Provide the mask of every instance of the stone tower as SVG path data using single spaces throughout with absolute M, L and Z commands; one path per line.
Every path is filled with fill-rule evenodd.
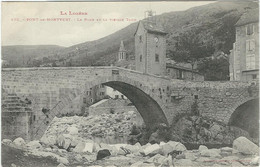
M 149 11 L 146 12 L 146 18 L 141 21 L 140 20 L 138 25 L 134 37 L 135 35 L 135 60 L 136 70 L 144 73 L 158 75 L 163 77 L 166 73 L 166 34 L 167 34 L 164 30 L 162 26 L 159 25 L 156 21 L 155 16 L 155 12 Z
M 123 41 L 121 41 L 119 50 L 118 55 L 118 61 L 125 60 L 126 60 L 126 49 L 125 49 Z

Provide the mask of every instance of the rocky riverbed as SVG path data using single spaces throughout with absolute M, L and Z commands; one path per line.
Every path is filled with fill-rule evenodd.
M 30 158 L 25 159 L 28 157 L 39 158 L 39 162 L 44 162 L 43 159 L 49 159 L 47 166 L 56 166 L 60 167 L 69 166 L 77 167 L 90 166 L 128 166 L 132 167 L 155 166 L 255 166 L 259 165 L 259 147 L 246 138 L 244 137 L 240 137 L 234 140 L 232 148 L 230 147 L 225 147 L 218 149 L 208 149 L 206 146 L 202 145 L 196 150 L 187 150 L 185 146 L 180 142 L 170 141 L 166 143 L 162 142 L 159 144 L 148 144 L 141 146 L 138 142 L 134 145 L 124 144 L 114 144 L 96 143 L 91 140 L 80 141 L 76 140 L 73 141 L 73 136 L 58 137 L 55 144 L 48 144 L 37 141 L 31 141 L 26 143 L 22 138 L 18 138 L 13 141 L 6 139 L 2 140 L 2 146 L 23 151 L 24 158 L 19 157 L 18 160 L 16 153 L 12 155 L 13 161 L 9 159 L 8 163 L 7 165 L 5 153 L 2 153 L 2 161 L 4 166 L 10 166 L 15 167 L 22 166 L 26 163 L 27 165 L 32 163 L 25 162 L 24 160 L 30 161 Z M 37 164 L 40 166 L 46 166 L 43 164 Z M 49 161 L 54 161 L 51 165 Z M 69 146 L 66 144 L 70 143 Z
M 66 117 L 59 118 L 55 117 L 43 136 L 41 140 L 43 143 L 47 143 L 54 144 L 58 136 L 62 134 L 68 135 L 72 135 L 78 139 L 76 140 L 90 139 L 98 142 L 111 143 L 127 143 L 127 137 L 131 131 L 131 129 L 135 122 L 137 116 L 134 111 L 130 111 L 123 113 L 114 113 L 98 115 L 94 116 L 82 117 L 78 116 Z

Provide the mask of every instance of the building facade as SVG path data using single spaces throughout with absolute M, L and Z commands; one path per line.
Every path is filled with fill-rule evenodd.
M 229 65 L 230 75 L 230 80 L 239 81 L 259 80 L 259 46 L 259 16 L 258 9 L 254 9 L 249 11 L 241 16 L 241 17 L 236 24 L 236 40 L 234 44 L 233 42 L 233 48 L 230 52 L 229 59 L 230 67 Z
M 167 76 L 172 79 L 190 80 L 199 81 L 204 81 L 204 76 L 196 71 L 197 70 L 193 70 L 189 68 L 172 64 L 167 63 L 166 66 L 167 72 Z
M 164 76 L 166 73 L 166 34 L 167 34 L 161 26 L 156 23 L 155 17 L 151 14 L 147 16 L 147 18 L 139 22 L 137 29 L 134 36 L 135 36 L 135 62 L 136 70 L 144 73 L 157 75 Z

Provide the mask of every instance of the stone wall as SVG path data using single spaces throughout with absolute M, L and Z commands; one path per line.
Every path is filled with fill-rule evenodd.
M 33 119 L 32 114 L 34 113 L 30 112 L 23 112 L 19 111 L 17 112 L 11 111 L 13 112 L 2 112 L 2 130 L 1 128 L 2 134 L 2 139 L 6 139 L 5 138 L 13 140 L 18 137 L 21 137 L 26 140 L 30 140 L 31 136 L 31 131 L 30 131 Z
M 45 129 L 54 117 L 58 115 L 63 115 L 71 111 L 63 109 L 75 99 L 83 94 L 85 90 L 97 85 L 103 84 L 121 91 L 134 104 L 148 126 L 152 126 L 156 123 L 165 122 L 163 123 L 170 124 L 173 118 L 177 115 L 190 112 L 192 104 L 197 101 L 199 110 L 201 115 L 210 118 L 220 121 L 227 124 L 231 115 L 237 107 L 250 100 L 258 98 L 258 84 L 253 85 L 249 82 L 217 82 L 195 81 L 186 81 L 157 76 L 144 73 L 116 67 L 59 67 L 55 68 L 7 69 L 2 69 L 2 89 L 8 92 L 15 92 L 19 95 L 27 96 L 34 100 L 32 102 L 33 109 L 36 113 L 36 119 L 33 126 L 33 133 L 39 136 L 44 133 Z M 43 114 L 42 107 L 50 108 L 50 112 Z

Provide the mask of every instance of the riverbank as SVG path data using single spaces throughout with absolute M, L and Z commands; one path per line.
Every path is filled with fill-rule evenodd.
M 68 148 L 66 150 L 66 141 L 69 138 L 62 138 L 60 136 L 54 145 L 47 145 L 38 141 L 31 141 L 27 143 L 21 138 L 18 138 L 13 141 L 6 139 L 2 140 L 2 163 L 3 167 L 27 166 L 56 167 L 60 167 L 69 166 L 73 167 L 98 166 L 111 166 L 115 167 L 127 166 L 132 167 L 155 166 L 259 166 L 259 147 L 243 136 L 234 140 L 232 147 L 224 147 L 217 149 L 208 149 L 205 145 L 200 145 L 198 150 L 188 150 L 181 142 L 170 141 L 166 143 L 162 142 L 159 144 L 148 144 L 141 146 L 138 142 L 134 145 L 126 144 L 114 144 L 96 143 L 90 140 L 71 142 Z

